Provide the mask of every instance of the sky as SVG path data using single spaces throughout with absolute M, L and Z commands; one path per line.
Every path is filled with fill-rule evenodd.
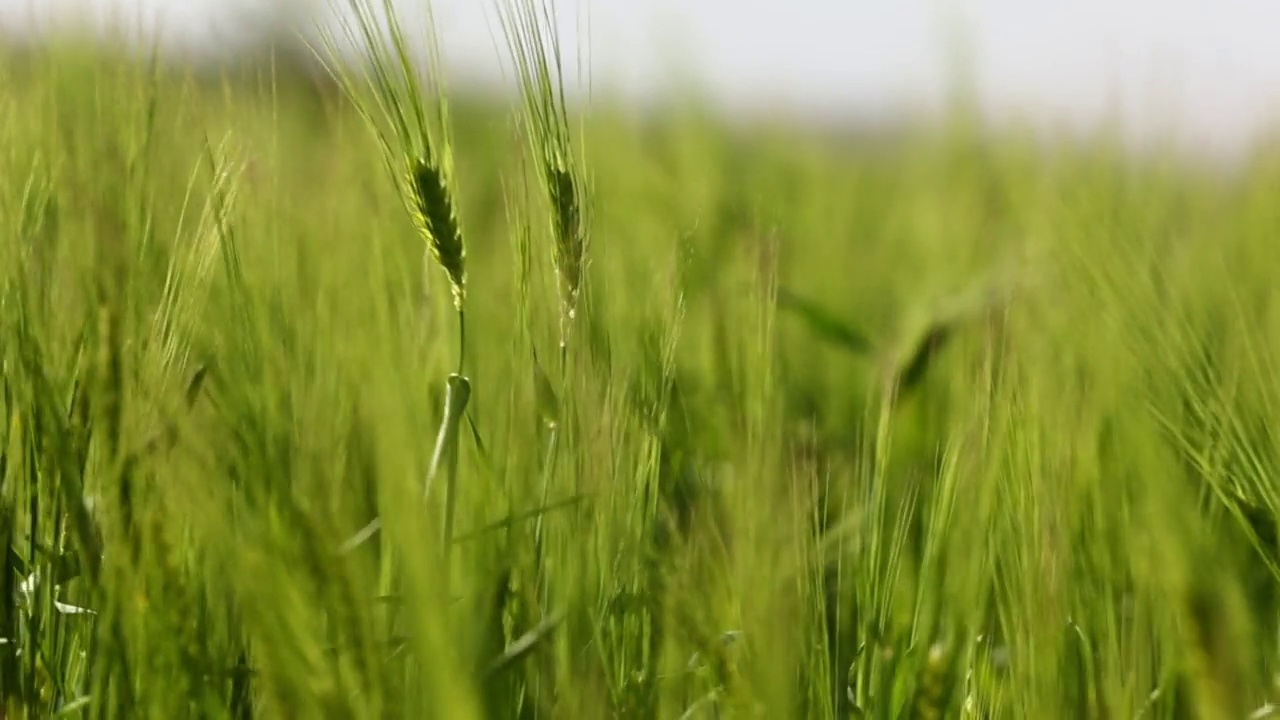
M 1280 4 L 1272 0 L 959 0 L 557 0 L 566 52 L 588 52 L 593 89 L 639 100 L 661 96 L 665 87 L 691 87 L 732 113 L 777 112 L 827 119 L 892 117 L 903 110 L 931 111 L 942 107 L 956 78 L 964 77 L 977 89 L 982 106 L 991 119 L 1028 118 L 1045 127 L 1085 130 L 1104 119 L 1119 117 L 1130 137 L 1138 142 L 1175 136 L 1185 149 L 1217 156 L 1246 154 L 1251 140 L 1280 118 L 1280 45 L 1274 38 L 1280 23 Z M 0 0 L 0 27 L 22 33 L 56 26 L 57 18 L 147 17 L 169 46 L 202 53 L 233 53 L 292 8 L 319 18 L 335 0 Z M 500 39 L 492 10 L 494 0 L 433 0 L 449 66 L 470 76 L 498 81 Z M 407 18 L 422 3 L 402 0 Z

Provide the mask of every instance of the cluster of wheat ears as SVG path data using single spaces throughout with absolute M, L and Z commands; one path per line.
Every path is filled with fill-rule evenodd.
M 397 184 L 405 211 L 425 244 L 426 252 L 448 279 L 457 320 L 457 370 L 448 376 L 443 417 L 425 483 L 425 494 L 433 495 L 443 474 L 443 538 L 445 578 L 449 577 L 457 491 L 457 443 L 471 395 L 471 382 L 466 373 L 467 254 L 464 225 L 458 208 L 448 105 L 442 71 L 439 37 L 430 5 L 426 4 L 426 30 L 423 39 L 428 67 L 424 74 L 415 63 L 409 38 L 390 1 L 349 0 L 350 19 L 338 24 L 339 34 L 323 34 L 322 59 L 376 138 L 389 176 Z M 589 183 L 580 153 L 575 154 L 563 78 L 562 52 L 553 0 L 497 0 L 494 5 L 517 78 L 522 102 L 522 131 L 550 212 L 551 254 L 560 296 L 560 371 L 564 370 L 566 351 L 582 299 L 589 237 Z M 554 444 L 558 397 L 551 379 L 534 357 L 540 411 L 551 427 Z M 354 65 L 343 62 L 339 39 L 362 51 L 366 61 Z M 381 523 L 376 519 L 343 545 L 352 549 L 377 531 Z

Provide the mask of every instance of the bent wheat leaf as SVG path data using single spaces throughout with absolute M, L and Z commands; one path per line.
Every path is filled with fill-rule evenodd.
M 870 355 L 875 347 L 874 343 L 862 332 L 813 302 L 784 287 L 778 287 L 777 298 L 778 307 L 795 315 L 816 335 L 821 339 L 856 355 L 863 356 Z

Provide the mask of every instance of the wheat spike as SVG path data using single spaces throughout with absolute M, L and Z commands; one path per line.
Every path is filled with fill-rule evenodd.
M 555 232 L 553 256 L 560 281 L 562 301 L 565 315 L 570 319 L 574 317 L 581 283 L 583 261 L 585 256 L 585 240 L 582 228 L 579 195 L 580 189 L 572 173 L 561 165 L 548 164 L 546 168 L 548 191 L 553 205 Z
M 465 301 L 466 288 L 465 249 L 454 205 L 444 174 L 438 165 L 424 158 L 417 158 L 411 164 L 407 185 L 408 193 L 407 203 L 415 225 L 427 243 L 429 249 L 435 259 L 445 271 L 450 281 L 455 308 L 461 310 Z

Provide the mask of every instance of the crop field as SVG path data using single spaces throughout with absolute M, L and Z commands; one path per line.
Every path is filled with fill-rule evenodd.
M 61 44 L 0 59 L 0 674 L 0 719 L 25 718 L 689 718 L 1268 718 L 1280 696 L 1280 151 L 1263 145 L 1232 172 L 1206 169 L 1170 153 L 1127 154 L 1113 135 L 1060 143 L 1023 131 L 990 132 L 962 102 L 945 120 L 882 136 L 838 136 L 722 118 L 685 99 L 645 117 L 561 97 L 556 41 L 539 4 L 512 0 L 498 45 L 522 92 L 504 105 L 408 68 L 394 39 L 432 34 L 362 14 L 330 41 L 370 48 L 370 62 L 339 61 L 330 42 L 313 47 L 328 70 L 309 78 L 270 58 L 210 75 Z

